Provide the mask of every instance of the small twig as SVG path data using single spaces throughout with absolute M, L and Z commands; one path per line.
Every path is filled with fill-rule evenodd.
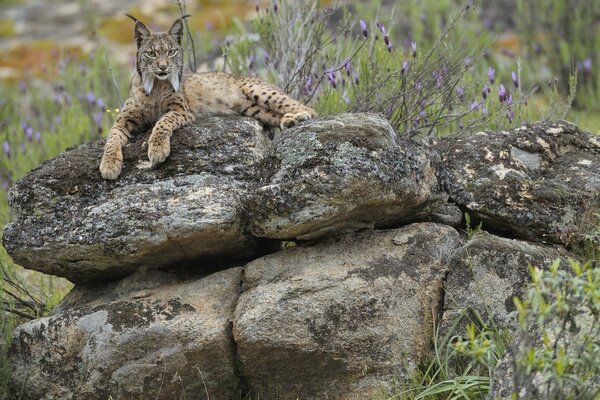
M 189 57 L 189 67 L 192 73 L 196 73 L 197 69 L 196 60 L 195 50 L 195 46 L 193 38 L 187 22 L 187 17 L 189 17 L 186 10 L 186 5 L 185 0 L 177 0 L 177 4 L 180 10 L 182 17 L 186 30 L 188 42 L 188 55 L 191 51 L 191 55 Z
M 203 377 L 202 371 L 197 367 L 196 368 L 200 376 L 203 386 L 205 390 L 205 395 L 206 393 L 207 400 L 210 400 L 210 397 L 208 391 L 207 386 Z
M 32 320 L 34 320 L 36 317 L 26 313 L 22 312 L 17 309 L 13 308 L 3 307 L 3 311 L 5 312 L 14 314 L 25 319 Z
M 112 77 L 113 83 L 113 84 L 118 95 L 120 101 L 121 107 L 122 109 L 124 103 L 118 87 L 114 73 L 112 66 L 108 57 L 108 55 L 106 55 L 106 61 L 108 65 L 109 71 Z

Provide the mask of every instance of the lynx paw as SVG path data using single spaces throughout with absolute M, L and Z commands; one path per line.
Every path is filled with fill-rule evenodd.
M 315 116 L 308 111 L 302 111 L 298 113 L 285 113 L 281 120 L 280 126 L 282 130 L 294 126 L 303 121 L 311 119 Z
M 122 158 L 122 153 L 120 149 L 116 149 L 114 150 L 105 150 L 101 161 L 99 170 L 101 174 L 104 179 L 113 180 L 117 178 L 121 172 L 123 163 Z
M 156 139 L 151 135 L 148 146 L 148 157 L 153 167 L 154 166 L 160 163 L 164 162 L 170 153 L 170 140 L 168 137 L 161 140 Z

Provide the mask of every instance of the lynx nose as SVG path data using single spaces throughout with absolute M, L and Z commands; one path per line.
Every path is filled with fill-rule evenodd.
M 166 70 L 168 65 L 165 63 L 159 63 L 159 65 L 158 66 L 161 71 L 165 71 Z

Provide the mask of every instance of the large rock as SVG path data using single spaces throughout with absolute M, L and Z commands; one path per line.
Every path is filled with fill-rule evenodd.
M 515 296 L 523 298 L 528 285 L 531 281 L 529 269 L 530 265 L 542 268 L 550 266 L 554 260 L 568 257 L 564 251 L 548 245 L 541 245 L 503 238 L 484 232 L 477 234 L 461 248 L 453 254 L 445 284 L 444 310 L 441 326 L 443 335 L 451 330 L 453 325 L 457 324 L 456 334 L 464 333 L 462 329 L 469 322 L 476 322 L 472 311 L 476 312 L 484 321 L 491 322 L 499 328 L 509 328 L 514 331 L 518 326 L 516 307 L 513 300 Z M 462 321 L 458 322 L 462 315 Z
M 372 114 L 343 114 L 310 121 L 286 132 L 275 143 L 275 148 L 268 158 L 262 185 L 250 200 L 249 208 L 252 230 L 257 236 L 282 239 L 313 239 L 328 234 L 367 228 L 387 226 L 421 220 L 437 220 L 460 221 L 460 213 L 457 208 L 445 210 L 447 195 L 442 191 L 435 175 L 434 163 L 439 159 L 435 152 L 429 151 L 407 140 L 400 140 L 384 117 Z
M 74 282 L 86 282 L 118 278 L 132 272 L 141 265 L 155 267 L 203 258 L 244 258 L 254 254 L 255 242 L 246 231 L 241 200 L 258 179 L 257 167 L 266 153 L 270 142 L 257 121 L 248 118 L 230 117 L 208 118 L 177 131 L 171 139 L 171 155 L 166 162 L 153 169 L 147 169 L 147 134 L 139 136 L 124 148 L 124 169 L 117 181 L 105 181 L 99 176 L 98 167 L 104 140 L 77 147 L 44 164 L 19 181 L 11 193 L 10 203 L 16 213 L 16 221 L 6 227 L 3 238 L 5 247 L 19 265 L 46 273 L 65 277 Z
M 161 272 L 138 272 L 122 281 L 99 288 L 76 288 L 51 316 L 23 324 L 15 329 L 10 356 L 12 367 L 12 388 L 15 398 L 26 400 L 49 400 L 166 399 L 230 399 L 238 390 L 238 379 L 235 373 L 235 348 L 231 338 L 231 316 L 241 289 L 242 268 L 232 268 L 200 279 L 180 282 L 172 275 Z
M 260 398 L 297 399 L 368 399 L 383 385 L 404 377 L 425 359 L 431 344 L 433 321 L 441 304 L 443 276 L 451 254 L 460 244 L 458 232 L 447 226 L 431 223 L 419 223 L 395 230 L 351 234 L 306 248 L 293 248 L 255 260 L 246 266 L 243 291 L 235 311 L 233 332 L 245 381 Z
M 524 126 L 510 131 L 478 133 L 459 137 L 451 137 L 439 140 L 434 147 L 440 152 L 442 159 L 440 179 L 453 201 L 468 211 L 475 219 L 483 221 L 484 228 L 508 232 L 516 237 L 542 242 L 571 243 L 592 230 L 598 222 L 594 215 L 600 211 L 600 137 L 579 131 L 577 127 L 566 122 L 557 122 Z

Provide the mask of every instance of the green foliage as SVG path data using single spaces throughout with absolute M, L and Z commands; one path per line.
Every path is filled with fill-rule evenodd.
M 472 227 L 471 218 L 469 213 L 465 212 L 464 216 L 466 223 L 466 228 L 467 240 L 470 240 L 473 236 L 482 231 L 483 224 L 483 220 L 474 228 Z
M 437 6 L 428 14 L 436 29 L 423 28 L 431 25 L 427 19 L 421 24 L 412 24 L 406 29 L 397 22 L 403 15 L 421 14 L 423 5 L 413 1 L 398 17 L 394 12 L 381 16 L 376 12 L 371 22 L 362 21 L 347 8 L 326 12 L 319 9 L 317 0 L 303 2 L 281 1 L 276 12 L 262 12 L 253 25 L 260 39 L 249 41 L 247 32 L 240 32 L 241 36 L 230 43 L 227 49 L 229 70 L 240 74 L 261 73 L 282 87 L 293 96 L 312 105 L 319 113 L 324 115 L 345 112 L 372 112 L 385 114 L 397 131 L 409 136 L 456 133 L 485 124 L 489 129 L 499 129 L 520 124 L 527 114 L 523 106 L 527 93 L 521 89 L 511 92 L 509 82 L 487 83 L 487 65 L 483 65 L 481 56 L 486 44 L 485 35 L 474 35 L 467 39 L 464 35 L 472 30 L 467 22 L 472 18 L 472 7 L 468 6 L 450 13 L 450 2 Z M 505 92 L 501 100 L 496 91 Z
M 41 83 L 32 83 L 8 84 L 0 87 L 0 141 L 3 145 L 3 155 L 0 159 L 0 182 L 3 182 L 4 190 L 20 177 L 46 160 L 55 156 L 67 148 L 101 136 L 110 126 L 112 118 L 108 112 L 120 107 L 120 102 L 112 83 L 112 78 L 109 73 L 104 51 L 99 51 L 87 59 L 62 59 L 57 54 L 58 76 L 54 77 L 52 85 Z M 8 213 L 3 192 L 0 207 L 0 227 L 8 221 Z
M 584 0 L 570 0 L 549 2 L 545 0 L 516 0 L 516 28 L 518 36 L 525 43 L 527 60 L 531 66 L 541 71 L 546 67 L 550 67 L 550 73 L 555 75 L 544 77 L 548 79 L 559 78 L 559 84 L 563 92 L 567 92 L 569 88 L 569 77 L 575 67 L 577 70 L 580 87 L 576 102 L 577 107 L 591 108 L 596 110 L 600 109 L 600 75 L 598 67 L 600 63 L 600 26 L 598 22 L 600 18 L 600 2 Z
M 484 399 L 490 388 L 490 374 L 504 354 L 511 337 L 506 330 L 485 322 L 476 311 L 470 309 L 463 311 L 450 327 L 444 336 L 437 335 L 434 344 L 434 351 L 430 361 L 418 370 L 407 383 L 399 385 L 395 390 L 393 395 L 379 398 L 390 400 L 394 399 L 429 400 L 456 399 L 454 400 Z M 463 326 L 464 321 L 471 321 L 467 326 L 467 332 L 461 332 L 459 327 Z
M 540 395 L 546 399 L 592 399 L 600 393 L 600 342 L 600 268 L 590 261 L 584 264 L 572 260 L 570 264 L 570 272 L 561 269 L 558 260 L 547 270 L 531 268 L 532 283 L 524 300 L 515 300 L 519 315 L 519 320 L 527 346 L 522 347 L 517 357 L 517 373 L 519 381 L 524 382 L 531 380 L 534 375 L 540 378 L 539 387 Z

